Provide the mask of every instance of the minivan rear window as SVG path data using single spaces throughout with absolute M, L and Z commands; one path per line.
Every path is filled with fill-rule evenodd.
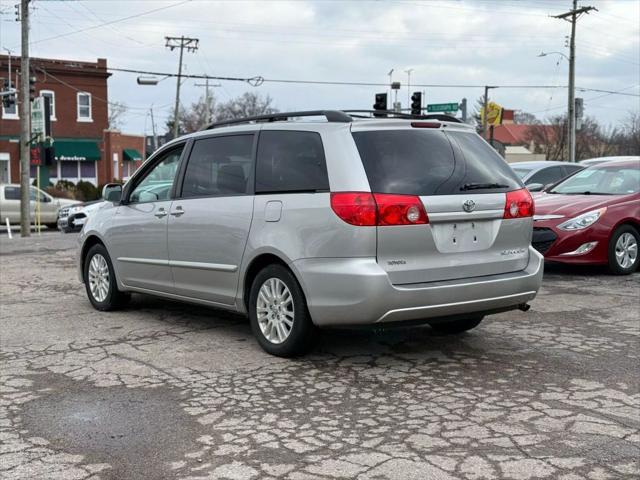
M 500 188 L 476 190 L 476 192 L 506 191 L 521 188 L 521 184 L 507 164 L 490 146 L 473 132 L 445 132 L 441 130 L 412 129 L 353 132 L 353 136 L 365 169 L 372 191 L 379 193 L 385 193 L 419 195 L 447 195 L 469 193 L 461 187 L 468 184 L 499 184 L 505 186 Z

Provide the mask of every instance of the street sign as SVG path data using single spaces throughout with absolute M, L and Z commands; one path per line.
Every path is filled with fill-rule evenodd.
M 495 102 L 488 102 L 487 107 L 487 124 L 490 126 L 500 125 L 502 122 L 502 118 L 503 108 Z M 481 110 L 481 118 L 484 122 L 484 106 Z
M 40 96 L 32 100 L 31 111 L 31 125 L 32 135 L 36 137 L 37 141 L 42 142 L 51 135 L 50 112 L 50 102 L 48 97 Z
M 32 101 L 31 110 L 31 128 L 33 136 L 37 136 L 40 141 L 44 139 L 45 133 L 45 122 L 44 101 L 44 97 L 37 97 Z
M 455 103 L 433 104 L 427 104 L 427 112 L 457 112 L 459 105 L 456 101 Z

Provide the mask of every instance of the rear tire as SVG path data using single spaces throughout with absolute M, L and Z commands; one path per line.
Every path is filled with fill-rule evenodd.
M 440 334 L 451 335 L 460 334 L 476 327 L 480 324 L 484 317 L 477 317 L 467 318 L 450 321 L 437 322 L 432 324 L 430 324 L 433 330 Z
M 96 309 L 102 311 L 108 311 L 117 309 L 126 305 L 130 299 L 130 293 L 118 291 L 114 268 L 106 248 L 101 244 L 95 244 L 90 248 L 85 257 L 84 264 L 84 281 L 87 294 L 92 306 Z
M 640 261 L 640 257 L 638 251 L 640 244 L 640 235 L 636 229 L 630 225 L 622 225 L 615 230 L 610 239 L 608 249 L 608 263 L 610 272 L 616 275 L 627 275 L 633 273 L 637 268 Z
M 253 333 L 261 347 L 268 353 L 276 356 L 288 358 L 304 354 L 310 349 L 315 336 L 316 328 L 312 322 L 303 292 L 292 272 L 282 265 L 273 264 L 266 267 L 258 273 L 252 283 L 249 298 L 249 314 L 250 322 Z

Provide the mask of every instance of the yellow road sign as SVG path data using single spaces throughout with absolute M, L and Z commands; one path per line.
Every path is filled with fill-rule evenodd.
M 495 102 L 488 102 L 487 109 L 487 123 L 489 126 L 494 125 L 501 125 L 502 121 L 503 108 Z M 484 113 L 484 106 L 481 110 L 481 118 L 484 123 L 484 119 L 485 111 Z

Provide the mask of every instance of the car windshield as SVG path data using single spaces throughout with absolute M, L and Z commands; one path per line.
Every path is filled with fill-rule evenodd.
M 513 170 L 518 176 L 521 180 L 531 172 L 533 171 L 533 168 L 519 167 L 514 167 Z
M 592 194 L 615 195 L 624 195 L 636 193 L 640 192 L 640 169 L 638 165 L 620 166 L 614 166 L 598 165 L 581 171 L 562 182 L 548 192 L 554 194 Z

